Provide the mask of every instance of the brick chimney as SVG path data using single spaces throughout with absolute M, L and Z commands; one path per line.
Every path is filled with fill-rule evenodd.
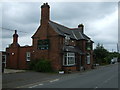
M 15 32 L 13 36 L 13 43 L 18 43 L 18 37 L 17 30 L 15 30 Z
M 81 31 L 83 34 L 84 32 L 84 25 L 83 24 L 79 24 L 78 27 Z
M 41 7 L 41 24 L 45 24 L 48 23 L 50 15 L 49 12 L 50 5 L 49 7 L 48 3 L 44 3 Z
M 10 47 L 19 47 L 20 45 L 18 43 L 18 37 L 17 30 L 15 30 L 15 33 L 13 35 L 13 42 Z

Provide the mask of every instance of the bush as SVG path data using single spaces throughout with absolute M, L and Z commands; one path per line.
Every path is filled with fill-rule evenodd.
M 43 59 L 37 59 L 39 60 L 34 60 L 29 64 L 29 68 L 32 70 L 34 70 L 40 72 L 52 72 L 51 62 L 49 60 Z
M 38 63 L 38 62 L 37 58 L 36 60 L 32 60 L 29 64 L 29 69 L 31 70 L 35 70 L 36 63 Z

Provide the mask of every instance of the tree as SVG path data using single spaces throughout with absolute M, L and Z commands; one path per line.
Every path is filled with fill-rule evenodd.
M 99 42 L 94 50 L 95 59 L 96 63 L 99 63 L 100 65 L 104 63 L 106 63 L 106 59 L 105 59 L 108 55 L 109 53 L 104 47 L 102 44 L 100 46 Z

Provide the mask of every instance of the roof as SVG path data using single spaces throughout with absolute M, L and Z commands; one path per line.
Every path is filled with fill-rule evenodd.
M 85 54 L 83 53 L 82 52 L 79 48 L 73 46 L 63 46 L 63 51 L 70 52 L 78 53 L 81 54 Z
M 63 36 L 68 35 L 71 39 L 80 40 L 84 39 L 85 40 L 89 40 L 90 38 L 80 31 L 83 31 L 79 28 L 70 29 L 70 28 L 64 26 L 59 24 L 52 21 L 49 21 L 49 23 L 52 27 L 58 34 Z

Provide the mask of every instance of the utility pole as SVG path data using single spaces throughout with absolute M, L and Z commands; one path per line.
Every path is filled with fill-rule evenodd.
M 117 42 L 117 51 L 119 54 L 119 44 Z
M 112 51 L 113 53 L 113 48 Z

